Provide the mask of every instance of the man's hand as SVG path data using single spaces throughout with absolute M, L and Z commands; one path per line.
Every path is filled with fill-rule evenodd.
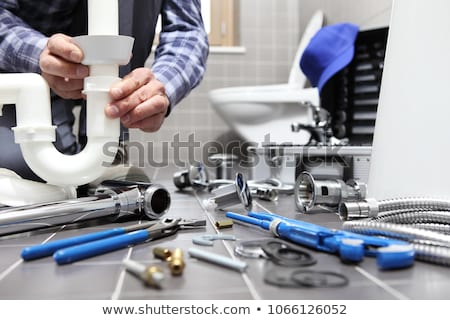
M 83 56 L 83 52 L 73 41 L 71 37 L 61 34 L 55 34 L 49 38 L 47 45 L 41 54 L 39 62 L 43 77 L 44 77 L 53 91 L 62 98 L 71 99 L 79 99 L 83 97 L 81 92 L 83 88 L 83 79 L 89 75 L 89 68 L 81 63 Z
M 113 86 L 110 90 L 111 101 L 110 105 L 106 107 L 105 114 L 111 118 L 120 118 L 123 125 L 129 128 L 138 128 L 146 132 L 154 132 L 159 130 L 164 120 L 170 103 L 168 98 L 165 93 L 164 85 L 156 79 L 151 70 L 147 68 L 137 68 L 123 78 L 121 82 Z

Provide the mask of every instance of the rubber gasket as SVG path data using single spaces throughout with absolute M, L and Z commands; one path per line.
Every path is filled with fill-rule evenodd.
M 291 270 L 284 269 L 278 268 L 279 269 L 275 269 L 271 268 L 273 269 L 267 270 L 264 274 L 264 281 L 269 284 L 281 287 L 288 288 L 297 288 L 301 286 L 291 278 Z
M 290 276 L 292 281 L 303 287 L 319 288 L 342 287 L 348 285 L 349 281 L 345 275 L 338 273 L 330 271 L 301 270 L 296 269 L 292 272 Z
M 269 259 L 276 264 L 289 267 L 294 267 L 309 266 L 314 265 L 317 261 L 310 253 L 302 249 L 287 242 L 276 239 L 271 239 L 266 241 L 261 246 L 262 251 L 266 254 Z
M 300 269 L 295 269 L 291 270 L 279 268 L 271 268 L 264 273 L 264 281 L 269 284 L 287 288 L 321 288 L 342 287 L 348 285 L 349 281 L 347 277 L 342 274 L 330 271 L 319 271 Z

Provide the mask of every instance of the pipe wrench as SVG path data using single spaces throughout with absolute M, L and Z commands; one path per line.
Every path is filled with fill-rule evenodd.
M 329 253 L 338 254 L 343 261 L 347 261 L 355 263 L 362 261 L 365 256 L 376 257 L 377 264 L 380 269 L 395 269 L 408 267 L 412 265 L 414 261 L 415 252 L 411 244 L 403 241 L 366 235 L 340 230 L 329 229 L 312 223 L 291 219 L 271 213 L 266 213 L 248 212 L 248 216 L 227 211 L 226 216 L 232 219 L 258 226 L 273 233 L 277 237 L 305 246 Z

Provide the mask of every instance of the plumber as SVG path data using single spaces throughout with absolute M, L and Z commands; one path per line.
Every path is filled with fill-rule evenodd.
M 146 132 L 157 131 L 171 111 L 202 79 L 208 54 L 208 41 L 201 15 L 200 0 L 185 1 L 179 0 L 119 0 L 119 34 L 133 36 L 135 40 L 130 63 L 119 68 L 122 81 L 110 88 L 111 103 L 105 107 L 105 115 L 111 118 L 121 118 L 121 141 L 128 140 L 128 128 L 138 128 Z M 87 0 L 62 0 L 44 1 L 22 0 L 1 0 L 0 5 L 0 73 L 34 72 L 41 74 L 51 87 L 53 124 L 57 126 L 55 147 L 61 152 L 69 155 L 78 153 L 86 143 L 83 90 L 83 79 L 89 75 L 89 68 L 81 64 L 83 53 L 72 41 L 72 37 L 87 34 Z M 14 136 L 11 128 L 16 126 L 16 115 L 13 104 L 3 107 L 3 115 L 0 119 L 0 168 L 11 169 L 24 178 L 38 181 L 42 181 L 25 163 L 18 145 L 14 143 Z M 162 26 L 153 64 L 149 69 L 144 64 L 150 53 L 159 14 Z M 78 134 L 73 133 L 74 118 L 73 108 L 82 105 Z

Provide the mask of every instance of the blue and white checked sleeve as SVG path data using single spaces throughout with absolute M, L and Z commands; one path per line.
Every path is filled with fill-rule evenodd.
M 0 70 L 11 72 L 36 72 L 40 73 L 39 62 L 39 57 L 47 42 L 47 37 L 27 25 L 24 21 L 17 17 L 8 10 L 8 3 L 14 3 L 14 1 L 6 1 L 0 5 L 0 58 Z
M 209 51 L 208 37 L 203 24 L 200 0 L 184 1 L 169 0 L 164 2 L 164 6 L 162 10 L 162 30 L 160 34 L 159 44 L 155 52 L 155 57 L 152 69 L 157 79 L 165 85 L 166 93 L 170 101 L 172 108 L 186 96 L 194 88 L 198 85 L 201 80 L 206 69 L 206 62 Z

